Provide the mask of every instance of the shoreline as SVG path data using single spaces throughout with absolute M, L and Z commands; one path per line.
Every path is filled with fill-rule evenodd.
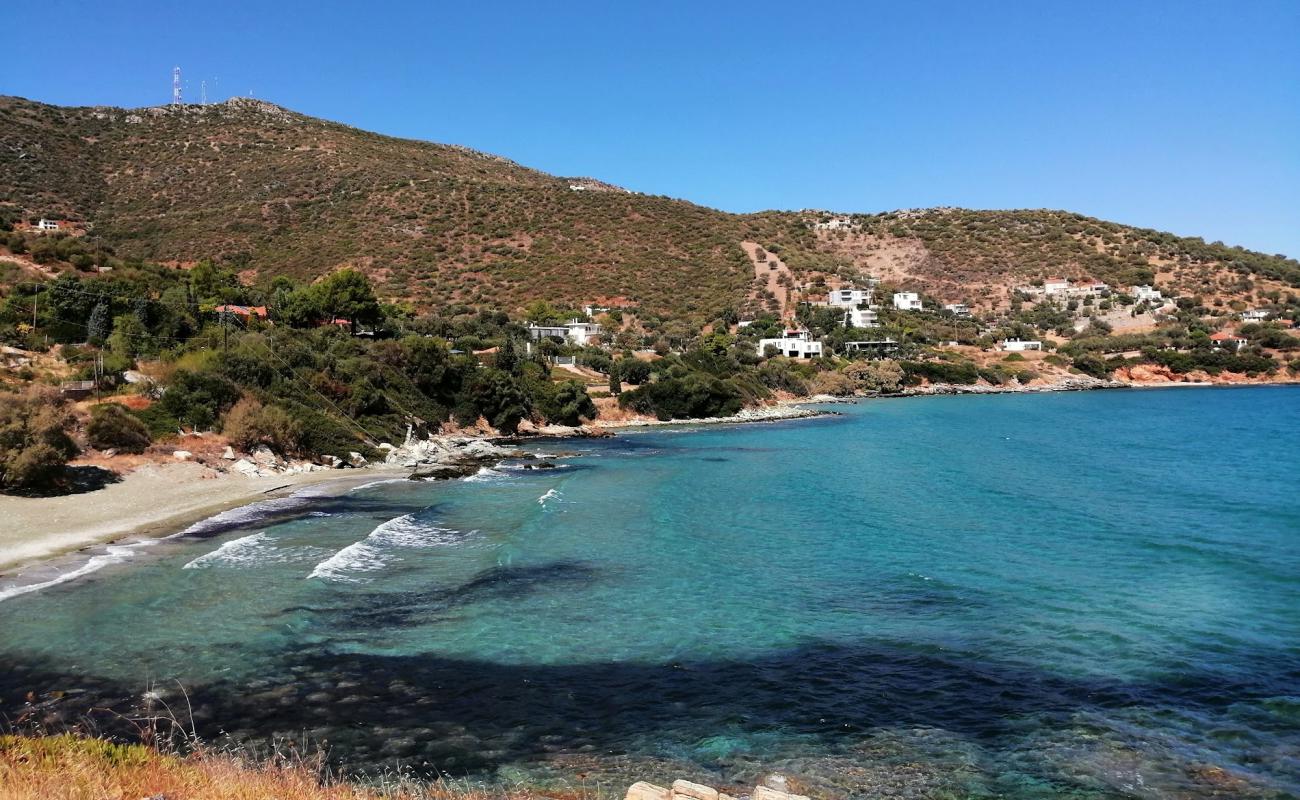
M 133 539 L 156 541 L 223 512 L 265 500 L 287 496 L 305 486 L 338 482 L 342 488 L 379 479 L 386 472 L 397 474 L 403 471 L 383 464 L 361 470 L 312 472 L 252 478 L 237 476 L 202 479 L 203 468 L 193 462 L 144 466 L 122 477 L 120 481 L 93 492 L 42 498 L 0 496 L 0 515 L 10 523 L 0 534 L 0 579 L 20 579 L 67 556 Z M 56 527 L 57 532 L 33 533 L 43 527 Z
M 378 462 L 356 469 L 283 474 L 264 477 L 227 476 L 204 479 L 199 464 L 182 462 L 174 464 L 150 464 L 125 475 L 120 481 L 89 493 L 37 498 L 0 495 L 0 515 L 10 523 L 0 533 L 0 602 L 14 589 L 83 571 L 87 562 L 103 556 L 91 550 L 154 543 L 223 512 L 290 495 L 309 485 L 336 484 L 319 496 L 329 496 L 373 481 L 408 476 L 412 468 Z M 585 425 L 560 435 L 550 432 L 507 439 L 513 443 L 634 433 L 656 429 L 765 423 L 833 416 L 838 413 L 809 406 L 859 403 L 863 401 L 965 395 L 1032 394 L 1110 389 L 1230 388 L 1298 385 L 1292 382 L 1248 383 L 1181 382 L 1141 384 L 1093 379 L 1074 379 L 1046 385 L 1024 387 L 931 385 L 889 394 L 871 394 L 837 397 L 826 395 L 803 398 L 782 398 L 769 405 L 746 409 L 727 417 L 664 420 L 632 419 Z M 61 571 L 57 568 L 77 555 L 86 556 L 80 566 Z M 58 526 L 58 531 L 34 535 L 33 530 Z M 502 436 L 480 436 L 483 441 L 500 441 Z

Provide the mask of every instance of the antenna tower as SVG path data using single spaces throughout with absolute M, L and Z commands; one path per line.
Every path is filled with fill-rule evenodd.
M 201 91 L 201 105 L 207 105 L 206 92 L 206 81 L 202 80 L 200 89 Z
M 181 77 L 181 71 L 179 65 L 173 68 L 172 105 L 180 105 L 182 102 Z

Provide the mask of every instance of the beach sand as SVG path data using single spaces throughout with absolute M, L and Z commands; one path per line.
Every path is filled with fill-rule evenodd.
M 0 495 L 0 575 L 9 576 L 26 565 L 92 545 L 108 543 L 129 536 L 155 536 L 170 533 L 219 512 L 270 497 L 286 494 L 304 485 L 338 481 L 340 488 L 403 473 L 399 468 L 374 467 L 362 470 L 333 470 L 258 478 L 229 475 L 212 477 L 212 470 L 193 462 L 171 464 L 145 465 L 124 476 L 121 481 L 92 492 L 54 497 L 32 498 Z

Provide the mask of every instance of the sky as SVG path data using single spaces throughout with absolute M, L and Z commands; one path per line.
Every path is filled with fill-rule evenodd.
M 594 177 L 646 193 L 668 195 L 731 211 L 813 208 L 863 212 L 945 205 L 975 208 L 1054 208 L 1300 257 L 1300 0 L 1131 0 L 1127 2 L 926 2 L 702 2 L 607 0 L 603 2 L 382 2 L 46 0 L 7 38 L 0 92 L 65 105 L 148 106 L 170 100 L 172 66 L 183 68 L 185 100 L 198 101 L 203 80 L 210 101 L 251 94 L 301 112 L 392 135 L 466 145 L 557 175 Z

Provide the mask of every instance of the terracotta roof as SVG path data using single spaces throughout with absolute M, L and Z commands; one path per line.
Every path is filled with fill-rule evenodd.
M 1217 332 L 1209 336 L 1210 339 L 1214 341 L 1245 341 L 1244 337 L 1238 336 L 1228 332 Z

